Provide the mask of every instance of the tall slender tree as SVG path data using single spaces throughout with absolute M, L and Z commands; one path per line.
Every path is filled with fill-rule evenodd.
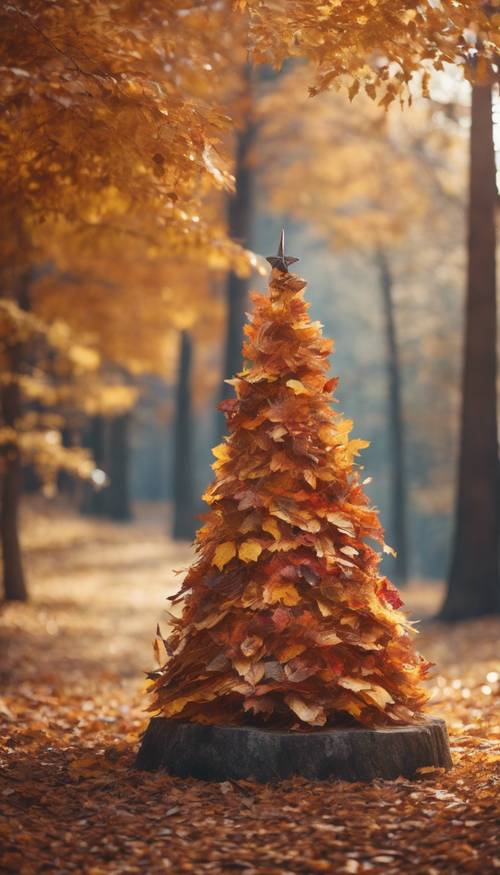
M 0 392 L 1 414 L 4 428 L 8 431 L 7 439 L 1 444 L 0 474 L 1 478 L 0 529 L 2 552 L 4 597 L 10 601 L 26 601 L 28 596 L 23 566 L 19 532 L 19 510 L 22 485 L 22 467 L 21 450 L 17 436 L 17 430 L 23 413 L 20 383 L 26 343 L 22 329 L 17 330 L 10 323 L 6 328 L 7 335 L 2 345 L 5 358 Z M 20 277 L 17 283 L 16 302 L 21 311 L 27 312 L 30 308 L 30 271 Z
M 497 360 L 496 257 L 495 211 L 497 200 L 496 176 L 492 114 L 492 87 L 489 83 L 472 87 L 468 227 L 468 261 L 465 309 L 465 326 L 459 461 L 454 541 L 447 593 L 440 615 L 442 619 L 457 620 L 500 611 L 500 587 L 498 563 L 499 498 L 497 487 L 498 455 L 497 411 Z
M 250 65 L 245 65 L 242 81 L 242 88 L 237 100 L 239 105 L 239 112 L 241 123 L 235 134 L 235 159 L 234 166 L 235 186 L 233 191 L 228 197 L 228 233 L 231 239 L 248 248 L 251 244 L 251 232 L 254 213 L 255 191 L 254 171 L 251 160 L 256 134 L 256 125 L 254 117 L 254 75 Z M 226 289 L 226 331 L 221 399 L 228 397 L 229 388 L 225 380 L 231 377 L 238 368 L 240 359 L 242 335 L 248 303 L 249 277 L 231 269 L 228 274 Z M 223 424 L 222 417 L 219 421 L 222 428 Z
M 92 481 L 83 482 L 83 493 L 80 508 L 82 514 L 90 516 L 106 516 L 105 485 L 107 476 L 108 458 L 108 422 L 102 413 L 96 413 L 89 419 L 84 440 L 84 445 L 91 454 L 99 475 Z
M 175 540 L 192 540 L 195 530 L 195 508 L 192 440 L 193 436 L 191 380 L 192 376 L 192 338 L 187 328 L 180 331 L 178 370 L 175 400 L 175 422 L 173 466 L 173 521 L 172 532 Z
M 132 520 L 132 511 L 130 493 L 130 437 L 131 415 L 130 411 L 125 411 L 114 416 L 109 423 L 109 437 L 108 464 L 109 484 L 105 493 L 106 514 L 114 521 L 125 522 Z
M 396 553 L 393 577 L 400 586 L 408 582 L 407 496 L 405 440 L 405 426 L 402 397 L 402 385 L 399 348 L 396 331 L 393 280 L 389 258 L 383 248 L 378 248 L 376 255 L 377 267 L 379 272 L 380 288 L 386 339 L 387 361 L 387 372 L 388 422 L 390 441 L 391 463 L 391 522 L 390 529 L 393 542 L 396 546 Z

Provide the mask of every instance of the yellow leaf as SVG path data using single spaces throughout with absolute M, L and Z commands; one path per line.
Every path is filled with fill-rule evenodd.
M 227 443 L 223 442 L 212 449 L 213 455 L 218 459 L 223 461 L 227 461 L 230 457 L 230 449 Z
M 312 470 L 308 469 L 303 470 L 303 475 L 306 482 L 314 489 L 316 488 L 316 476 Z
M 338 684 L 346 689 L 358 692 L 370 689 L 371 685 L 369 681 L 363 680 L 357 678 L 349 677 L 344 677 L 339 679 Z
M 370 442 L 362 439 L 355 439 L 348 442 L 348 449 L 352 456 L 354 456 L 358 454 L 360 450 L 364 449 L 370 446 Z
M 315 642 L 320 646 L 332 646 L 336 644 L 341 643 L 341 640 L 336 633 L 332 630 L 326 630 L 324 631 L 318 631 L 315 636 Z
M 276 425 L 269 433 L 273 440 L 277 442 L 282 442 L 284 437 L 287 433 L 287 429 L 280 425 Z
M 337 431 L 333 425 L 326 425 L 320 427 L 318 431 L 318 435 L 321 441 L 327 446 L 333 446 L 337 441 Z
M 217 566 L 220 571 L 236 554 L 236 545 L 234 541 L 227 541 L 218 545 L 215 551 L 212 563 Z
M 362 697 L 369 702 L 374 702 L 381 710 L 385 709 L 386 705 L 394 703 L 394 700 L 390 694 L 383 688 L 381 686 L 372 684 L 368 690 L 362 691 Z
M 285 697 L 285 702 L 289 707 L 302 721 L 312 725 L 323 725 L 326 721 L 326 715 L 324 710 L 320 705 L 316 705 L 312 703 L 307 703 L 301 698 L 293 693 Z
M 264 601 L 268 604 L 273 604 L 279 601 L 283 602 L 286 606 L 294 606 L 298 604 L 300 600 L 300 596 L 294 584 L 290 583 L 274 582 L 270 581 L 265 585 L 263 593 Z
M 330 512 L 326 514 L 326 519 L 342 532 L 350 536 L 355 536 L 355 530 L 353 524 L 349 518 L 343 514 L 336 512 Z
M 240 559 L 245 562 L 256 561 L 262 552 L 262 547 L 258 540 L 250 539 L 239 545 L 238 554 Z
M 293 379 L 291 379 L 286 382 L 286 386 L 293 390 L 293 392 L 297 395 L 305 394 L 309 394 L 308 391 L 301 381 Z
M 330 605 L 325 601 L 317 597 L 315 599 L 321 614 L 324 618 L 332 615 L 333 611 Z
M 383 548 L 383 553 L 386 554 L 390 555 L 394 557 L 397 557 L 397 553 L 393 548 L 388 545 L 384 543 Z
M 353 547 L 351 546 L 345 546 L 340 548 L 340 552 L 341 552 L 348 556 L 352 558 L 355 556 L 359 555 L 359 551 Z
M 276 539 L 274 540 L 279 540 L 281 536 L 280 530 L 276 520 L 269 516 L 262 524 L 262 530 L 272 535 Z

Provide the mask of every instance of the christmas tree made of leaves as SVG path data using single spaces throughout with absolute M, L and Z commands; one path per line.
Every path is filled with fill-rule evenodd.
M 216 478 L 204 497 L 210 508 L 196 539 L 197 558 L 172 602 L 182 601 L 183 610 L 166 642 L 158 635 L 155 649 L 166 648 L 166 664 L 151 675 L 153 699 L 150 710 L 167 717 L 203 723 L 245 723 L 292 728 L 355 723 L 373 726 L 416 721 L 427 698 L 420 685 L 428 666 L 413 650 L 411 625 L 399 608 L 402 603 L 394 586 L 378 571 L 381 555 L 365 542 L 367 538 L 385 544 L 377 512 L 370 506 L 353 459 L 367 442 L 348 439 L 352 425 L 331 408 L 332 394 L 338 380 L 325 378 L 332 344 L 321 336 L 321 325 L 310 320 L 303 294 L 306 283 L 287 269 L 295 259 L 284 256 L 283 236 L 277 256 L 269 259 L 273 267 L 268 296 L 253 294 L 254 309 L 243 348 L 245 367 L 231 382 L 237 397 L 220 404 L 227 417 L 228 437 L 214 449 Z

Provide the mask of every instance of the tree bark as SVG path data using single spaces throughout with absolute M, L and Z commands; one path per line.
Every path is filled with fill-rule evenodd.
M 57 490 L 59 494 L 64 494 L 70 498 L 74 497 L 75 491 L 75 476 L 64 468 L 58 471 L 57 480 Z M 63 426 L 61 429 L 61 434 L 62 446 L 65 448 L 71 448 L 74 444 L 72 430 L 70 426 Z
M 106 471 L 106 428 L 107 424 L 103 415 L 97 414 L 92 417 L 90 421 L 84 445 L 92 454 L 96 468 Z M 94 516 L 102 516 L 106 515 L 106 496 L 105 498 L 106 487 L 99 489 L 89 482 L 83 483 L 83 496 L 80 507 L 80 511 L 83 515 Z
M 440 619 L 455 621 L 500 612 L 500 589 L 498 573 L 498 495 L 496 486 L 498 459 L 496 374 L 496 324 L 495 202 L 497 197 L 492 116 L 492 88 L 487 85 L 476 85 L 472 88 L 468 227 L 468 266 L 465 314 L 464 361 L 463 369 L 461 425 L 454 539 L 446 598 L 440 613 Z
M 225 725 L 205 725 L 182 720 L 153 717 L 145 731 L 135 765 L 137 769 L 165 771 L 172 775 L 214 781 L 252 779 L 262 782 L 270 782 L 302 776 L 310 780 L 340 779 L 350 781 L 371 781 L 377 778 L 394 779 L 402 775 L 412 778 L 419 769 L 431 766 L 447 769 L 453 767 L 445 722 L 435 718 L 411 725 L 385 727 L 381 729 L 368 729 L 364 727 L 317 729 L 312 732 L 296 732 L 249 726 Z
M 379 249 L 376 256 L 380 282 L 386 339 L 388 392 L 388 420 L 391 472 L 391 535 L 397 555 L 395 560 L 393 576 L 398 585 L 405 585 L 408 580 L 407 515 L 407 494 L 405 460 L 405 434 L 402 404 L 401 373 L 394 312 L 393 283 L 390 265 L 384 249 Z
M 109 484 L 105 491 L 105 504 L 107 515 L 115 521 L 128 521 L 132 519 L 132 513 L 130 500 L 129 477 L 129 431 L 131 418 L 130 413 L 126 412 L 113 418 L 110 423 L 109 430 L 108 462 Z
M 1 445 L 1 489 L 0 536 L 2 553 L 4 597 L 6 601 L 28 601 L 28 591 L 23 566 L 19 534 L 19 511 L 22 489 L 22 463 L 20 450 L 16 440 Z M 19 341 L 10 342 L 6 341 L 5 351 L 9 381 L 3 384 L 0 393 L 2 418 L 4 426 L 17 430 L 22 411 L 21 391 L 18 380 L 26 354 L 25 344 Z M 20 278 L 17 304 L 27 312 L 30 308 L 29 288 L 31 279 L 31 270 Z
M 13 441 L 3 445 L 2 452 L 1 512 L 0 519 L 1 538 L 3 562 L 3 574 L 4 596 L 6 601 L 28 601 L 28 595 L 23 566 L 19 535 L 19 510 L 22 480 L 22 471 L 20 453 L 17 443 Z M 17 343 L 11 346 L 9 356 L 12 381 L 2 388 L 1 396 L 4 425 L 15 429 L 21 414 L 21 394 L 17 379 L 22 358 L 22 345 Z
M 174 460 L 173 471 L 173 521 L 172 532 L 174 540 L 192 540 L 196 529 L 193 474 L 192 429 L 191 375 L 192 361 L 192 343 L 190 333 L 186 330 L 182 330 L 180 337 L 180 345 L 175 407 Z
M 235 169 L 235 189 L 229 200 L 228 213 L 228 229 L 230 238 L 249 248 L 255 200 L 254 183 L 254 171 L 251 165 L 250 158 L 256 134 L 256 125 L 252 117 L 252 106 L 253 96 L 252 73 L 248 67 L 245 74 L 245 95 L 248 105 L 247 120 L 243 128 L 237 132 Z M 228 276 L 226 291 L 226 330 L 223 372 L 223 380 L 220 397 L 222 400 L 231 396 L 230 387 L 223 381 L 232 376 L 241 369 L 241 350 L 246 312 L 248 308 L 249 277 L 241 277 L 231 271 Z M 219 414 L 217 431 L 220 437 L 224 433 L 225 421 L 223 416 Z

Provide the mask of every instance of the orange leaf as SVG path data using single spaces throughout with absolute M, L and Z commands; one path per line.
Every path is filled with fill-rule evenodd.
M 217 566 L 220 571 L 236 554 L 236 545 L 234 541 L 227 541 L 218 545 L 215 551 L 212 563 Z
M 290 583 L 286 583 L 279 581 L 270 581 L 265 585 L 263 594 L 264 600 L 267 604 L 273 604 L 280 601 L 287 606 L 294 606 L 298 604 L 300 600 L 300 595 L 294 584 Z
M 263 548 L 259 541 L 254 539 L 250 539 L 241 543 L 238 549 L 238 555 L 241 560 L 245 562 L 256 561 L 260 555 Z

